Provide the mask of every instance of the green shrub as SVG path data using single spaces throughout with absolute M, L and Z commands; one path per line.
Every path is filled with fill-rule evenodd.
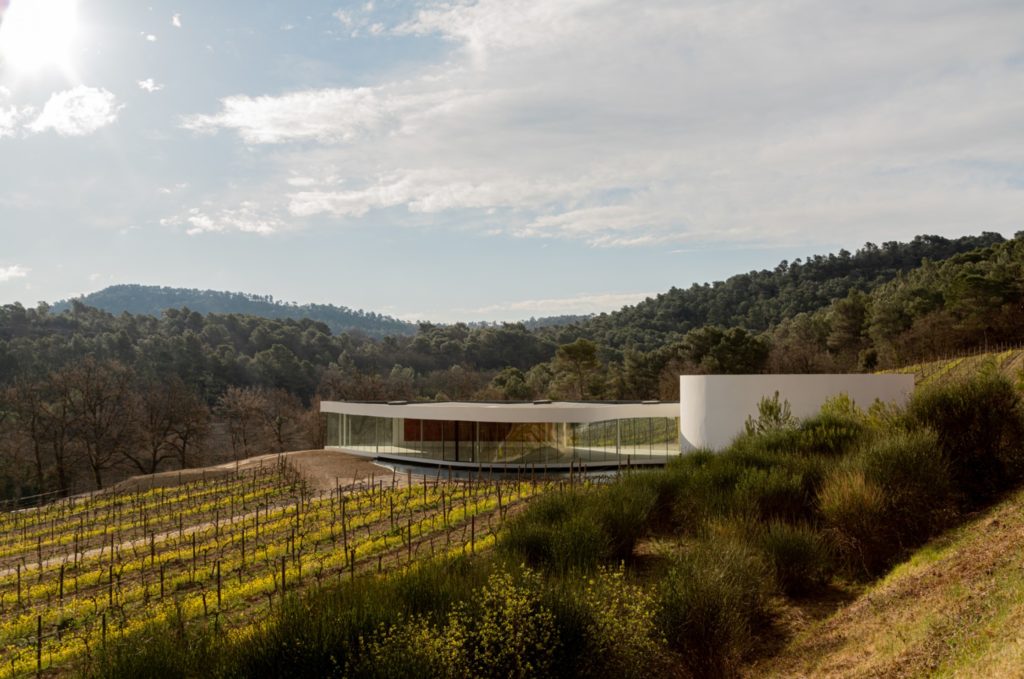
M 443 677 L 449 673 L 442 634 L 430 621 L 422 618 L 403 619 L 389 628 L 381 628 L 374 636 L 360 639 L 358 654 L 345 670 L 345 676 L 367 679 L 418 679 L 422 677 Z
M 484 588 L 471 601 L 458 604 L 450 615 L 448 623 L 442 633 L 447 667 L 454 676 L 476 677 L 527 678 L 549 676 L 559 644 L 559 637 L 552 612 L 541 604 L 542 581 L 535 574 L 526 570 L 518 583 L 509 573 L 494 573 Z
M 673 523 L 685 534 L 695 534 L 710 517 L 723 515 L 731 511 L 737 482 L 746 470 L 744 465 L 728 454 L 720 454 L 717 458 L 699 468 L 691 469 L 685 477 L 681 477 L 678 496 L 672 509 Z
M 787 470 L 779 466 L 768 470 L 756 469 L 747 469 L 737 481 L 733 504 L 735 511 L 753 512 L 756 516 L 763 520 L 779 519 L 793 521 L 807 517 L 812 510 L 812 502 L 806 491 L 801 475 Z
M 591 647 L 589 656 L 583 659 L 585 673 L 590 676 L 636 678 L 660 675 L 659 666 L 664 665 L 663 639 L 654 625 L 655 602 L 652 594 L 646 589 L 628 580 L 622 567 L 615 569 L 600 569 L 597 576 L 586 581 L 581 598 L 591 613 L 590 624 L 587 631 Z
M 829 545 L 821 533 L 805 524 L 794 525 L 778 521 L 771 521 L 759 537 L 758 544 L 765 554 L 774 571 L 775 581 L 781 591 L 790 596 L 798 597 L 810 594 L 818 590 L 827 583 L 833 572 L 832 555 Z
M 847 452 L 865 433 L 866 427 L 862 419 L 857 417 L 833 412 L 823 411 L 820 415 L 802 421 L 799 431 L 800 439 L 799 452 L 806 454 L 813 453 L 834 456 Z
M 651 483 L 651 476 L 640 473 L 629 475 L 601 488 L 588 502 L 588 513 L 601 527 L 605 535 L 609 552 L 608 557 L 616 561 L 630 560 L 637 541 L 649 532 L 654 508 L 658 499 L 658 493 Z
M 513 562 L 521 561 L 533 567 L 547 567 L 553 564 L 557 529 L 552 525 L 544 523 L 529 516 L 527 511 L 521 515 L 513 518 L 506 523 L 505 530 L 500 536 L 497 544 L 499 553 L 506 556 Z
M 673 509 L 678 499 L 684 491 L 695 468 L 692 463 L 688 464 L 672 464 L 671 460 L 664 469 L 632 474 L 635 478 L 640 479 L 650 487 L 654 494 L 654 502 L 649 515 L 648 522 L 652 530 L 669 530 L 673 524 Z
M 977 506 L 992 500 L 1001 492 L 1011 487 L 1024 477 L 1024 411 L 1019 394 L 1010 381 L 990 368 L 970 380 L 926 388 L 914 395 L 907 413 L 913 420 L 929 427 L 937 433 L 939 445 L 949 462 L 953 480 L 962 492 L 968 506 Z
M 749 437 L 770 432 L 794 428 L 798 421 L 792 414 L 790 405 L 787 400 L 780 400 L 780 393 L 776 390 L 772 398 L 762 397 L 757 405 L 758 417 L 748 416 L 745 425 L 745 432 Z
M 559 677 L 616 677 L 624 679 L 672 675 L 673 661 L 654 623 L 654 598 L 650 590 L 630 580 L 622 566 L 614 568 L 600 567 L 591 576 L 546 580 L 542 595 L 542 605 L 552 612 L 559 635 L 560 646 L 551 668 L 552 674 Z
M 740 436 L 733 442 L 731 449 L 736 452 L 750 454 L 789 454 L 838 456 L 850 450 L 864 435 L 867 430 L 867 425 L 863 416 L 856 416 L 834 411 L 825 411 L 788 428 L 768 429 L 758 433 L 747 433 Z
M 553 541 L 552 550 L 552 558 L 548 568 L 559 575 L 578 571 L 587 572 L 610 559 L 611 551 L 608 536 L 590 513 L 582 513 L 558 525 L 551 535 Z
M 610 542 L 593 509 L 593 492 L 554 492 L 536 498 L 524 512 L 509 521 L 498 543 L 499 552 L 514 565 L 522 561 L 532 567 L 558 573 L 565 573 L 575 570 L 590 570 L 611 556 Z
M 664 633 L 669 646 L 678 652 L 684 665 L 694 676 L 707 677 L 729 676 L 735 672 L 743 656 L 752 646 L 754 632 L 766 617 L 766 604 L 770 589 L 771 576 L 763 560 L 754 549 L 739 540 L 719 538 L 701 541 L 678 557 L 666 576 L 659 583 L 654 621 Z
M 825 478 L 818 495 L 819 509 L 849 573 L 855 576 L 873 576 L 889 565 L 900 548 L 888 528 L 885 495 L 878 485 L 866 479 L 862 469 L 844 467 L 836 470 Z
M 470 597 L 475 587 L 481 586 L 490 573 L 484 564 L 475 562 L 467 556 L 456 556 L 442 566 L 435 563 L 419 562 L 415 568 L 411 568 L 392 578 L 386 592 L 388 598 L 394 598 L 399 609 L 406 614 L 416 616 L 436 616 L 438 611 L 446 611 L 455 603 Z M 434 618 L 435 624 L 441 620 Z
M 888 529 L 903 548 L 916 546 L 946 526 L 952 519 L 954 512 L 953 494 L 948 464 L 939 447 L 935 433 L 925 430 L 913 432 L 897 432 L 886 438 L 879 437 L 866 446 L 859 459 L 867 480 L 882 489 L 885 497 L 885 520 Z

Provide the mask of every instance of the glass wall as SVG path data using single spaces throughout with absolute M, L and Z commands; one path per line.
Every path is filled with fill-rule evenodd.
M 630 459 L 662 458 L 679 454 L 678 418 L 640 418 L 609 420 L 593 423 L 507 423 L 372 417 L 327 413 L 327 444 L 369 454 L 423 457 L 435 460 L 466 463 L 561 464 L 572 462 L 600 462 L 623 463 Z

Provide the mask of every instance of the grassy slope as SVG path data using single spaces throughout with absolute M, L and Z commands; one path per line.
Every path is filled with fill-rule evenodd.
M 1024 676 L 1024 492 L 1019 492 L 992 509 L 924 546 L 910 559 L 829 618 L 805 627 L 780 654 L 750 667 L 750 676 L 831 676 L 854 677 L 903 676 L 957 676 L 1002 677 Z
M 982 677 L 1024 677 L 1024 491 L 1020 491 L 981 515 L 927 544 L 883 579 L 826 618 L 815 621 L 814 606 L 783 613 L 795 635 L 781 652 L 748 668 L 749 676 L 804 677 L 957 676 Z M 971 374 L 990 356 L 1011 379 L 1017 379 L 1024 364 L 1024 350 L 1019 349 L 911 366 L 899 372 L 915 372 L 919 384 Z

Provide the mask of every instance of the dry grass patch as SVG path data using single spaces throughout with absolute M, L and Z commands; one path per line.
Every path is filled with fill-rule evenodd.
M 760 661 L 747 669 L 748 676 L 826 677 L 1001 676 L 1024 676 L 1024 492 L 1017 494 L 962 527 L 930 543 L 847 606 L 822 621 L 808 623 L 777 656 Z

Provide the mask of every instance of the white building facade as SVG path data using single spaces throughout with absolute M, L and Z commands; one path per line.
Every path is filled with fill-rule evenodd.
M 762 398 L 773 398 L 777 391 L 780 401 L 788 402 L 793 416 L 802 419 L 816 414 L 826 400 L 845 393 L 861 409 L 867 409 L 877 400 L 904 406 L 914 389 L 914 376 L 910 374 L 832 374 L 772 375 L 685 375 L 680 377 L 680 440 L 682 453 L 698 449 L 720 449 L 726 447 L 744 428 L 747 417 L 758 417 L 758 406 Z

